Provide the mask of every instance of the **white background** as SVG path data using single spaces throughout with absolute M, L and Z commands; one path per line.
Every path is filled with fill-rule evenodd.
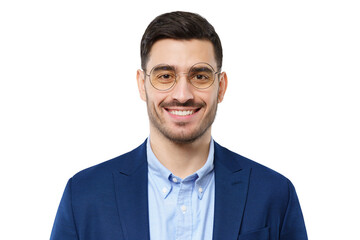
M 44 1 L 37 0 L 27 1 L 5 0 L 0 3 L 0 185 L 0 214 L 1 222 L 0 239 L 48 239 L 63 190 L 68 179 L 78 171 L 126 152 L 138 146 L 148 136 L 148 121 L 145 104 L 138 96 L 135 71 L 140 67 L 139 46 L 141 37 L 148 23 L 159 14 L 175 10 L 185 10 L 199 13 L 213 24 L 221 38 L 224 50 L 223 70 L 227 72 L 229 79 L 228 92 L 219 107 L 217 118 L 213 127 L 213 136 L 221 145 L 263 164 L 283 174 L 293 182 L 299 196 L 310 239 L 359 239 L 359 171 L 357 163 L 360 159 L 360 106 L 360 10 L 358 1 L 343 0 L 261 1 L 143 1 Z

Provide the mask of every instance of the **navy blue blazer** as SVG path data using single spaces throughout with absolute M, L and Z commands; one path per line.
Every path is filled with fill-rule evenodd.
M 80 172 L 69 180 L 65 189 L 55 220 L 50 240 L 149 240 L 148 193 L 148 171 L 145 141 L 142 145 L 128 153 Z M 307 236 L 304 222 L 299 202 L 294 187 L 288 179 L 270 169 L 228 150 L 215 143 L 214 163 L 215 179 L 215 199 L 213 240 L 306 240 Z

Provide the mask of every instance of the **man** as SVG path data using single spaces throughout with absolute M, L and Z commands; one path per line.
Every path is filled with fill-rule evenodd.
M 196 14 L 184 12 L 173 12 L 158 16 L 150 24 L 146 30 L 141 41 L 141 56 L 142 70 L 137 70 L 137 80 L 140 96 L 146 102 L 150 123 L 150 136 L 141 146 L 126 154 L 80 172 L 69 180 L 59 207 L 51 236 L 53 240 L 76 240 L 111 239 L 143 240 L 147 239 L 160 240 L 178 239 L 251 240 L 279 239 L 284 240 L 306 240 L 307 236 L 301 210 L 294 187 L 289 180 L 274 171 L 221 147 L 211 138 L 211 126 L 215 118 L 218 103 L 223 100 L 227 87 L 227 74 L 221 71 L 222 59 L 222 49 L 220 40 L 213 27 L 203 18 Z

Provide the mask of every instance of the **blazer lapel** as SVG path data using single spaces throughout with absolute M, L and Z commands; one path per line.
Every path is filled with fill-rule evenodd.
M 214 219 L 213 240 L 221 240 L 225 239 L 229 240 L 233 239 L 237 239 L 239 234 L 246 202 L 251 168 L 241 168 L 239 161 L 236 160 L 231 152 L 215 143 L 215 156 L 214 160 L 215 174 L 215 200 Z
M 118 170 L 113 173 L 116 198 L 117 204 L 122 230 L 124 234 L 124 238 L 128 240 L 135 240 L 139 239 L 146 240 L 150 239 L 149 234 L 148 199 L 148 169 L 146 157 L 146 140 L 140 147 L 125 155 Z

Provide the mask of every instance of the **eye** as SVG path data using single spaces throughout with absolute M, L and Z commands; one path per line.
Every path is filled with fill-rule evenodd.
M 207 80 L 208 78 L 208 76 L 199 74 L 198 74 L 194 76 L 194 79 L 199 80 Z
M 202 82 L 209 81 L 210 77 L 209 75 L 205 74 L 195 73 L 197 74 L 193 74 L 191 77 L 192 81 Z
M 173 82 L 175 79 L 175 74 L 174 74 L 167 72 L 162 72 L 157 75 L 155 79 L 152 80 L 159 82 L 157 83 L 160 83 L 165 84 Z
M 164 75 L 160 75 L 159 78 L 167 79 L 171 78 L 171 75 L 169 74 L 162 74 Z

